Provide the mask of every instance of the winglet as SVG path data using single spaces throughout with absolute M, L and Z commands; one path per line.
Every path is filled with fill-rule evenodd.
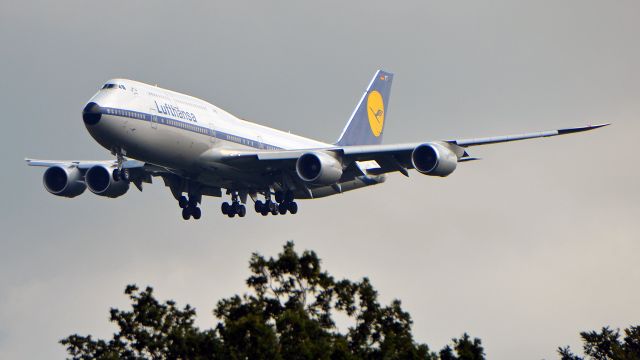
M 580 127 L 570 128 L 560 129 L 556 131 L 558 131 L 558 135 L 562 135 L 572 133 L 587 131 L 607 126 L 611 125 L 611 123 L 604 123 L 602 124 L 595 125 L 591 125 Z

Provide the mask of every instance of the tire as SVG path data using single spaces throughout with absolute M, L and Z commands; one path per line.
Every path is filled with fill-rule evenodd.
M 285 202 L 278 204 L 278 210 L 281 215 L 285 215 L 287 211 L 287 203 L 283 203 Z
M 230 205 L 226 202 L 223 202 L 221 206 L 221 210 L 224 215 L 228 215 L 230 209 Z
M 129 182 L 130 180 L 130 174 L 128 169 L 124 169 L 120 171 L 120 174 L 119 174 L 122 181 Z
M 279 214 L 278 207 L 276 206 L 271 210 L 271 214 L 273 215 L 277 215 Z
M 246 214 L 246 207 L 244 205 L 240 205 L 238 209 L 238 213 L 239 217 L 244 217 Z
M 290 202 L 288 207 L 291 214 L 296 214 L 298 211 L 298 206 L 296 202 Z
M 240 206 L 241 206 L 238 202 L 234 202 L 231 206 L 232 211 L 236 214 L 240 213 L 239 212 Z
M 293 202 L 294 200 L 294 195 L 292 191 L 287 191 L 285 195 L 285 201 L 289 203 Z
M 191 210 L 193 218 L 196 220 L 200 219 L 201 217 L 201 209 L 198 207 L 196 207 Z
M 263 204 L 261 200 L 257 200 L 255 203 L 254 208 L 256 213 L 260 213 L 262 212 Z
M 284 195 L 282 191 L 276 191 L 275 194 L 275 199 L 276 203 L 280 203 L 284 201 Z
M 228 209 L 227 214 L 230 217 L 235 217 L 235 216 L 238 212 L 237 203 L 232 203 L 234 204 L 230 204 Z
M 267 208 L 263 208 L 261 212 L 260 212 L 262 216 L 267 216 L 270 212 L 265 209 Z
M 120 180 L 120 170 L 118 169 L 114 169 L 112 175 L 114 181 L 116 181 L 116 182 Z
M 183 209 L 187 207 L 188 205 L 188 201 L 186 197 L 185 196 L 181 196 L 179 200 L 178 199 L 179 207 Z
M 187 207 L 182 210 L 182 218 L 185 220 L 189 220 L 191 216 L 191 213 L 190 208 Z

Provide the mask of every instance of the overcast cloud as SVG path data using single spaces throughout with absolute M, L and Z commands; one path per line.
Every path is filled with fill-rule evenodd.
M 490 359 L 552 359 L 559 345 L 579 346 L 579 331 L 607 326 L 622 327 L 640 324 L 640 197 L 636 147 L 640 126 L 640 1 L 371 1 L 179 1 L 0 1 L 0 61 L 1 147 L 3 199 L 0 211 L 0 359 L 48 359 L 66 356 L 57 341 L 74 332 L 108 337 L 115 329 L 107 320 L 109 307 L 128 305 L 122 293 L 126 284 L 154 285 L 160 298 L 196 306 L 200 327 L 215 326 L 211 311 L 217 299 L 244 292 L 248 258 L 253 251 L 274 256 L 286 240 L 294 240 L 299 249 L 315 249 L 333 275 L 355 279 L 368 275 L 385 303 L 398 297 L 413 317 L 415 339 L 437 349 L 465 331 L 482 339 Z M 614 126 L 579 135 L 469 149 L 483 161 L 462 164 L 449 178 L 392 175 L 383 185 L 316 201 L 302 201 L 297 216 L 226 218 L 219 213 L 220 198 L 205 198 L 202 221 L 183 222 L 174 199 L 160 182 L 113 200 L 87 194 L 72 200 L 53 197 L 42 188 L 42 170 L 25 166 L 24 156 L 58 159 L 106 159 L 112 156 L 90 138 L 79 115 L 84 104 L 107 78 L 130 78 L 198 96 L 248 120 L 326 141 L 335 140 L 374 71 L 381 67 L 396 74 L 385 132 L 385 143 L 496 135 L 613 121 Z

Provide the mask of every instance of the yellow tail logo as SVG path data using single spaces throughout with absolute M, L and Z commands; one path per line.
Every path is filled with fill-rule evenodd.
M 374 90 L 369 93 L 367 100 L 368 116 L 370 127 L 372 132 L 375 137 L 379 137 L 382 132 L 384 121 L 384 107 L 383 98 L 379 91 Z

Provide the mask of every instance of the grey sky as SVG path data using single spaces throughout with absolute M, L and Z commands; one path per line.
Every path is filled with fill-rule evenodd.
M 385 303 L 398 297 L 413 317 L 416 339 L 437 349 L 464 331 L 481 338 L 491 359 L 554 358 L 557 345 L 579 346 L 579 331 L 607 325 L 622 327 L 640 323 L 640 223 L 640 175 L 635 153 L 640 126 L 640 1 L 336 1 L 204 2 L 110 1 L 4 1 L 0 1 L 0 100 L 4 127 L 1 133 L 3 201 L 0 210 L 0 359 L 49 359 L 66 355 L 57 340 L 75 332 L 108 336 L 114 329 L 107 321 L 109 307 L 127 305 L 122 292 L 126 284 L 154 285 L 160 298 L 196 306 L 200 327 L 214 326 L 211 310 L 218 299 L 244 291 L 248 257 L 254 251 L 273 256 L 286 240 L 295 239 L 298 249 L 316 249 L 330 273 L 354 279 L 369 275 Z M 301 202 L 299 215 L 265 218 L 252 214 L 243 220 L 223 218 L 219 213 L 220 199 L 206 198 L 203 207 L 203 220 L 184 222 L 171 195 L 159 182 L 115 200 L 99 198 L 88 193 L 71 201 L 49 195 L 41 185 L 42 170 L 26 167 L 22 157 L 101 159 L 111 156 L 87 134 L 79 114 L 84 103 L 106 79 L 120 77 L 135 79 L 201 97 L 245 119 L 327 141 L 335 140 L 374 71 L 381 67 L 396 74 L 385 134 L 385 143 L 505 134 L 612 121 L 612 127 L 580 135 L 470 149 L 484 161 L 462 164 L 449 178 L 391 175 L 386 184 L 332 198 Z

